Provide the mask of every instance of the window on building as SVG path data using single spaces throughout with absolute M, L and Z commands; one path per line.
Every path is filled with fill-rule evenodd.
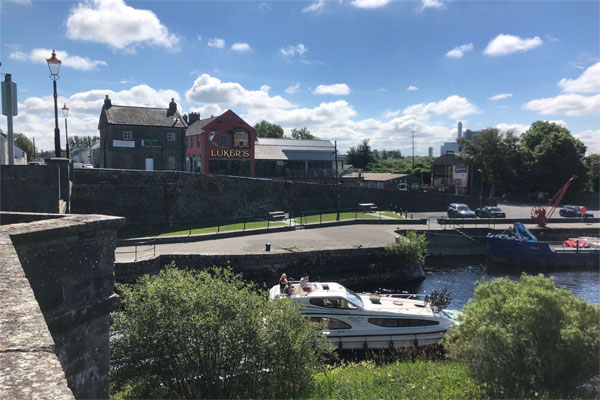
M 168 133 L 167 134 L 167 140 L 170 141 L 175 141 L 175 133 L 171 132 L 170 132 Z
M 193 148 L 194 146 L 194 142 L 193 137 L 190 137 L 189 140 L 190 144 L 190 148 Z
M 220 147 L 223 148 L 227 148 L 228 146 L 228 137 L 224 135 L 222 136 L 220 136 Z
M 198 135 L 196 137 L 196 142 L 198 149 L 201 145 L 201 137 L 202 136 Z
M 236 131 L 233 136 L 233 147 L 238 147 L 245 148 L 250 147 L 249 144 L 249 134 L 245 131 Z
M 124 131 L 123 134 L 123 140 L 132 140 L 132 132 L 128 132 Z
M 210 159 L 207 173 L 216 174 L 228 175 L 237 176 L 250 176 L 251 168 L 249 160 L 234 160 Z

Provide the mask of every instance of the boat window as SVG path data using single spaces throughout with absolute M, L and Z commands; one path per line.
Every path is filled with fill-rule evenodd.
M 396 318 L 369 318 L 368 322 L 375 325 L 385 327 L 411 327 L 424 326 L 439 325 L 439 321 L 420 319 Z
M 346 289 L 346 294 L 348 298 L 349 299 L 355 304 L 361 307 L 365 307 L 364 306 L 362 299 L 354 292 L 348 289 Z
M 340 298 L 310 298 L 310 304 L 321 307 L 341 309 L 355 309 L 358 308 L 351 303 L 344 299 Z
M 311 322 L 320 323 L 324 324 L 325 328 L 329 330 L 336 329 L 352 329 L 351 325 L 339 320 L 326 317 L 310 317 L 309 320 Z

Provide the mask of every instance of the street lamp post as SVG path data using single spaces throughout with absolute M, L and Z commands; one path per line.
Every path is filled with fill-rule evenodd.
M 55 128 L 54 132 L 55 148 L 55 157 L 59 158 L 61 156 L 60 139 L 60 133 L 58 125 L 58 119 L 57 96 L 57 86 L 56 82 L 59 77 L 61 62 L 56 56 L 54 49 L 50 58 L 46 60 L 50 71 L 50 77 L 53 81 L 54 110 L 55 112 Z
M 340 203 L 339 182 L 338 164 L 337 151 L 337 141 L 334 142 L 335 168 L 335 179 L 336 199 L 336 211 L 337 209 L 336 221 L 340 221 Z
M 480 203 L 479 208 L 481 213 L 482 201 L 482 195 L 483 177 L 483 173 L 482 169 L 478 169 L 478 173 L 479 171 L 481 175 L 480 180 Z
M 63 109 L 62 107 L 62 110 L 65 121 L 65 127 L 66 147 L 66 158 L 69 159 L 70 157 L 69 146 L 68 131 L 67 120 L 69 112 L 69 108 L 67 107 L 65 102 Z

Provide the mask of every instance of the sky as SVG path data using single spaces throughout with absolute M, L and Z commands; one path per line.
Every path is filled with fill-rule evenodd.
M 331 0 L 291 1 L 145 1 L 101 0 L 63 1 L 0 0 L 0 73 L 10 73 L 18 89 L 18 116 L 14 118 L 14 130 L 35 139 L 38 149 L 53 150 L 54 124 L 52 84 L 46 62 L 54 48 L 63 63 L 57 83 L 59 107 L 69 106 L 68 135 L 98 135 L 97 125 L 104 97 L 108 94 L 115 105 L 166 107 L 173 97 L 181 113 L 200 112 L 202 119 L 231 109 L 252 125 L 263 120 L 281 125 L 288 136 L 293 128 L 307 127 L 318 138 L 336 141 L 342 152 L 368 138 L 373 149 L 399 150 L 410 156 L 414 130 L 416 155 L 427 155 L 430 145 L 437 156 L 444 141 L 455 141 L 459 120 L 465 129 L 478 130 L 493 127 L 523 133 L 533 121 L 548 120 L 566 127 L 588 147 L 588 153 L 600 153 L 600 1 L 591 1 Z M 59 109 L 59 124 L 64 148 L 64 120 Z M 0 127 L 6 132 L 6 117 L 1 116 Z

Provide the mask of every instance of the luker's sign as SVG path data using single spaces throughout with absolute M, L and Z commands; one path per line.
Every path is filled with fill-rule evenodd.
M 249 158 L 250 154 L 248 150 L 237 150 L 211 149 L 211 157 L 237 158 Z

